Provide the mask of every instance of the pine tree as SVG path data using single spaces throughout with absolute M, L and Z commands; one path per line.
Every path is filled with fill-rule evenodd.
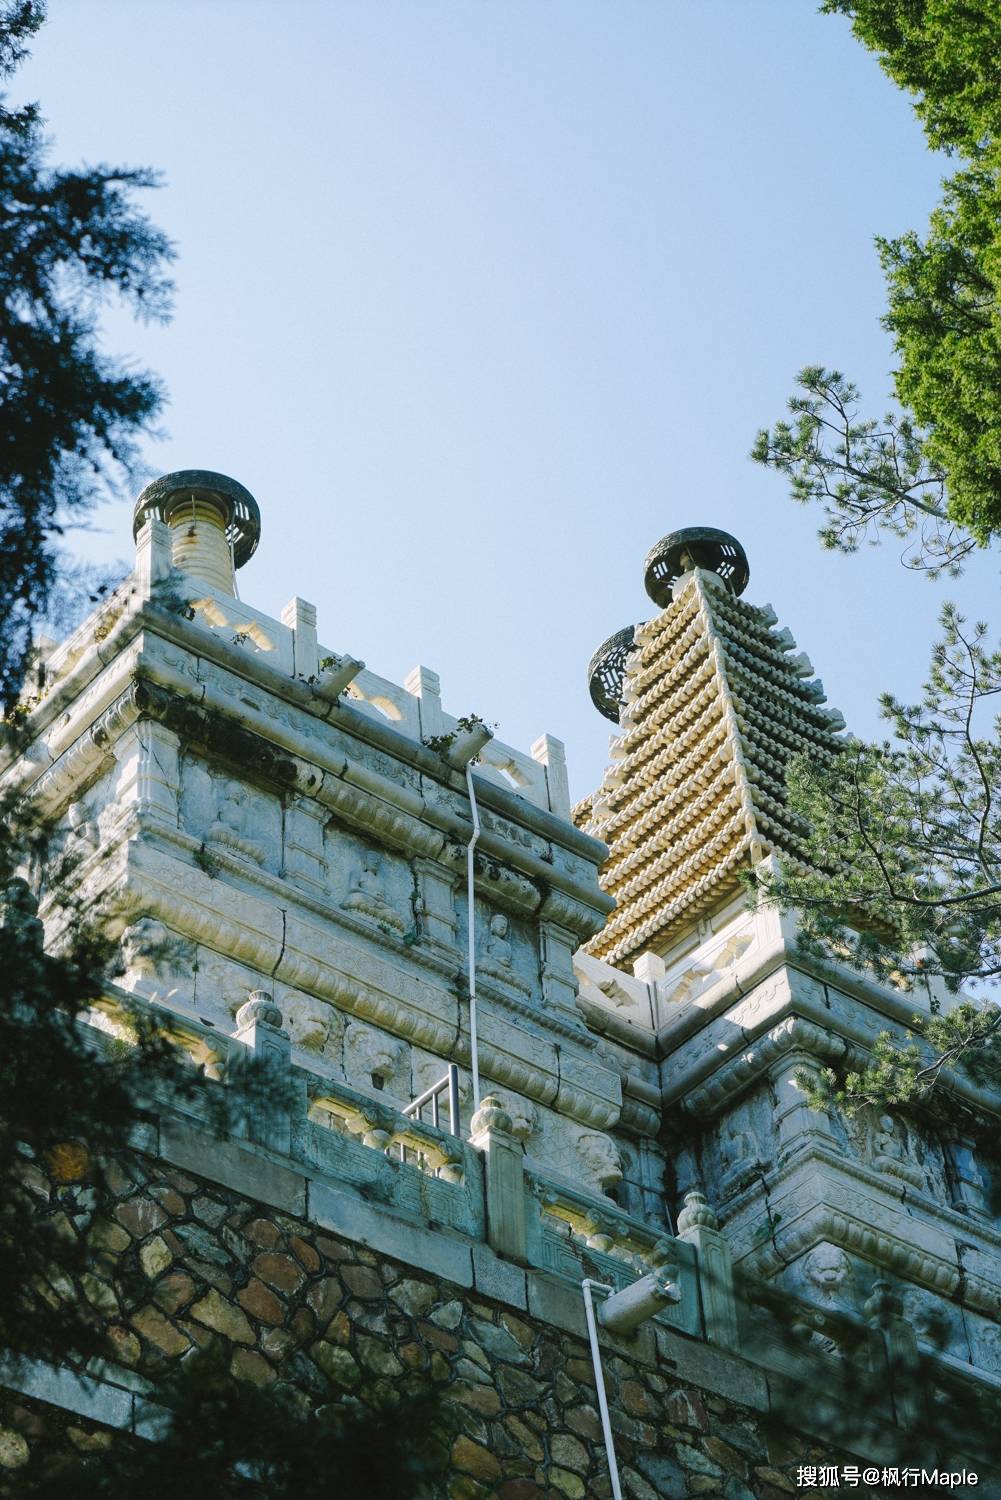
M 907 540 L 906 564 L 956 577 L 973 551 L 1001 534 L 1001 112 L 996 85 L 1001 16 L 996 5 L 972 6 L 961 0 L 827 0 L 821 9 L 849 16 L 857 38 L 878 56 L 889 77 L 911 94 L 930 143 L 959 160 L 923 238 L 914 232 L 876 242 L 889 290 L 885 326 L 895 339 L 897 408 L 881 420 L 861 415 L 858 389 L 838 371 L 815 365 L 800 372 L 788 419 L 759 433 L 751 457 L 790 478 L 792 499 L 823 508 L 822 544 L 848 554 L 887 535 Z M 759 893 L 801 912 L 804 944 L 904 984 L 937 976 L 966 998 L 941 1008 L 903 1052 L 883 1036 L 869 1069 L 829 1085 L 845 1107 L 912 1100 L 933 1094 L 945 1069 L 962 1066 L 978 1080 L 1001 1084 L 999 984 L 1001 980 L 1001 653 L 990 647 L 986 623 L 970 624 L 957 607 L 947 605 L 921 703 L 911 706 L 886 693 L 880 705 L 893 737 L 876 745 L 853 741 L 830 770 L 798 760 L 790 768 L 790 803 L 812 824 L 812 868 L 757 881 Z

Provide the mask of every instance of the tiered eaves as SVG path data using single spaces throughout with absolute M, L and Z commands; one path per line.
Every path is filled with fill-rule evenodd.
M 593 955 L 623 966 L 647 951 L 664 951 L 690 923 L 731 899 L 742 872 L 774 849 L 798 862 L 804 856 L 803 825 L 785 804 L 784 769 L 791 756 L 804 751 L 824 759 L 836 752 L 844 722 L 839 712 L 824 707 L 822 684 L 807 680 L 813 668 L 804 656 L 791 654 L 796 644 L 787 630 L 776 631 L 774 612 L 736 599 L 717 575 L 697 567 L 677 582 L 670 605 L 636 632 L 636 647 L 627 662 L 621 735 L 613 743 L 613 761 L 598 792 L 577 809 L 578 822 L 611 846 L 600 882 L 618 903 L 604 929 L 586 946 Z

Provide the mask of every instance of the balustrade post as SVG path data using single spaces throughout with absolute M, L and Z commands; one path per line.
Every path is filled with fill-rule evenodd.
M 294 674 L 310 682 L 318 676 L 317 613 L 315 605 L 295 596 L 282 610 L 281 620 L 293 633 Z
M 262 990 L 255 990 L 237 1012 L 235 1040 L 244 1044 L 252 1053 L 259 1066 L 258 1075 L 250 1080 L 251 1090 L 246 1113 L 246 1135 L 251 1140 L 286 1154 L 291 1153 L 292 1133 L 292 1072 L 290 1035 L 282 1026 L 282 1014 L 272 997 Z
M 527 1241 L 525 1199 L 524 1146 L 514 1133 L 512 1119 L 496 1096 L 488 1095 L 472 1119 L 470 1143 L 484 1155 L 487 1239 L 491 1248 L 505 1258 L 524 1264 L 527 1259 Z
M 885 1279 L 877 1279 L 863 1309 L 874 1339 L 882 1337 L 881 1364 L 885 1369 L 895 1417 L 899 1426 L 908 1430 L 917 1422 L 919 1414 L 918 1390 L 919 1356 L 916 1334 L 910 1322 L 902 1316 L 902 1299 Z
M 731 1251 L 719 1229 L 717 1219 L 704 1194 L 698 1191 L 690 1191 L 685 1196 L 685 1203 L 678 1219 L 678 1238 L 695 1246 L 698 1253 L 699 1281 L 707 1341 L 735 1352 L 739 1352 L 739 1333 Z

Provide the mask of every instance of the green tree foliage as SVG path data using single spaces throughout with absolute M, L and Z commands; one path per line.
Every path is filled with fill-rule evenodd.
M 856 425 L 906 436 L 905 482 L 895 509 L 898 521 L 911 506 L 914 525 L 926 525 L 926 501 L 937 483 L 943 487 L 936 508 L 947 517 L 931 529 L 951 523 L 969 541 L 985 546 L 1001 529 L 1001 108 L 996 63 L 1001 51 L 1001 12 L 995 0 L 985 4 L 959 0 L 828 0 L 822 9 L 848 15 L 859 40 L 876 52 L 889 76 L 911 93 L 932 145 L 956 155 L 962 164 L 943 186 L 943 200 L 933 211 L 927 233 L 875 240 L 889 291 L 884 325 L 893 336 L 896 354 L 895 391 L 904 411 L 882 424 L 867 421 Z M 852 464 L 820 422 L 796 423 L 791 446 L 787 423 L 759 435 L 753 456 L 815 488 L 821 474 L 842 494 L 833 504 L 880 525 L 885 515 L 886 496 L 879 462 L 873 486 L 868 463 Z M 803 392 L 789 402 L 797 416 L 804 400 L 817 399 L 817 377 L 836 388 L 843 378 L 808 369 L 799 378 Z M 946 552 L 954 561 L 962 557 L 963 538 L 957 535 Z M 930 487 L 915 482 L 911 469 L 924 472 Z M 851 408 L 858 395 L 849 385 Z M 822 536 L 832 545 L 830 528 Z M 942 556 L 937 544 L 930 556 Z
M 42 121 L 35 103 L 11 109 L 0 95 L 0 620 L 0 703 L 8 707 L 16 699 L 30 653 L 33 627 L 50 601 L 58 563 L 57 540 L 67 522 L 84 514 L 97 500 L 113 491 L 135 463 L 137 438 L 159 411 L 163 397 L 156 379 L 104 354 L 99 347 L 98 318 L 109 298 L 119 298 L 142 318 L 164 318 L 169 306 L 170 284 L 165 272 L 173 253 L 168 240 L 133 204 L 134 191 L 154 186 L 158 179 L 150 170 L 99 166 L 69 170 L 48 167 Z M 0 79 L 9 79 L 45 16 L 41 0 L 0 0 Z
M 238 1383 L 227 1375 L 224 1361 L 212 1350 L 194 1357 L 156 1392 L 159 1415 L 150 1412 L 148 1421 L 160 1430 L 155 1441 L 123 1439 L 111 1453 L 67 1460 L 45 1455 L 17 1476 L 20 1500 L 144 1500 L 154 1496 L 212 1496 L 222 1500 L 325 1500 L 332 1496 L 364 1495 L 367 1500 L 416 1500 L 429 1494 L 429 1484 L 444 1473 L 448 1461 L 447 1433 L 435 1401 L 423 1395 L 385 1400 L 380 1408 L 367 1408 L 347 1397 L 308 1415 L 291 1396 Z
M 1001 134 L 1001 93 L 998 88 L 998 60 L 1001 17 L 996 0 L 823 0 L 821 11 L 850 17 L 855 37 L 878 56 L 884 70 L 897 85 L 916 97 L 915 108 L 933 147 L 975 154 L 988 140 Z
M 924 239 L 912 231 L 894 240 L 876 240 L 890 298 L 884 325 L 892 333 L 899 363 L 895 376 L 896 394 L 924 431 L 924 450 L 929 462 L 945 471 L 949 516 L 985 546 L 1001 528 L 1001 144 L 992 142 L 989 157 L 946 180 L 943 203 L 934 211 Z
M 759 433 L 751 457 L 790 478 L 791 497 L 800 504 L 818 504 L 827 515 L 819 534 L 825 548 L 853 554 L 864 542 L 875 546 L 887 535 L 906 541 L 904 558 L 908 565 L 934 576 L 943 571 L 955 577 L 976 542 L 950 519 L 946 507 L 944 471 L 929 461 L 921 437 L 910 417 L 891 412 L 880 421 L 859 415 L 857 388 L 839 372 L 810 366 L 798 374 L 799 391 L 788 401 L 792 421 L 779 421 L 772 430 Z
M 970 552 L 1001 534 L 1001 97 L 997 85 L 1001 40 L 1001 6 L 990 0 L 825 0 L 822 10 L 847 16 L 858 39 L 878 56 L 889 77 L 912 95 L 930 144 L 958 160 L 925 234 L 875 240 L 889 291 L 885 325 L 895 340 L 897 410 L 880 420 L 862 415 L 858 390 L 840 372 L 817 366 L 800 371 L 787 420 L 759 433 L 751 456 L 788 478 L 793 499 L 823 509 L 822 543 L 845 553 L 889 537 L 902 539 L 908 566 L 956 576 Z M 951 1065 L 1001 1085 L 1000 1014 L 994 1000 L 1001 974 L 1001 723 L 996 714 L 1001 662 L 982 623 L 971 628 L 954 606 L 946 607 L 922 703 L 908 707 L 888 693 L 881 704 L 894 739 L 870 746 L 853 740 L 832 764 L 796 762 L 790 767 L 789 801 L 811 823 L 810 870 L 786 870 L 759 883 L 771 898 L 803 912 L 803 943 L 906 986 L 935 978 L 953 992 L 972 983 L 968 996 L 920 1025 L 921 1037 L 902 1050 L 883 1036 L 866 1071 L 826 1083 L 848 1108 L 926 1097 Z
M 893 728 L 893 741 L 869 745 L 853 739 L 830 764 L 802 756 L 789 767 L 790 801 L 810 825 L 806 866 L 762 877 L 758 887 L 772 899 L 801 913 L 801 944 L 816 955 L 831 954 L 906 990 L 933 981 L 932 1018 L 923 1028 L 923 1042 L 900 1051 L 884 1038 L 869 1069 L 838 1086 L 839 1099 L 853 1107 L 930 1094 L 945 1067 L 960 1064 L 978 1080 L 1001 1084 L 1001 1009 L 988 997 L 1001 977 L 1001 654 L 986 648 L 986 625 L 971 626 L 949 605 L 941 616 L 943 635 L 934 650 L 931 671 L 921 703 L 908 706 L 885 694 L 880 709 Z M 933 999 L 936 987 L 954 993 L 971 982 L 982 998 L 941 1009 Z
M 49 603 L 59 561 L 56 541 L 66 519 L 83 512 L 133 454 L 133 440 L 159 407 L 160 393 L 151 376 L 135 376 L 98 351 L 96 319 L 108 294 L 119 294 L 138 311 L 165 314 L 169 244 L 131 205 L 132 190 L 154 182 L 150 172 L 102 167 L 75 171 L 49 169 L 37 105 L 9 108 L 0 95 L 0 702 L 10 710 L 21 688 L 30 656 L 32 627 Z M 8 1187 L 0 1199 L 0 1344 L 12 1351 L 52 1357 L 95 1352 L 99 1333 L 91 1311 L 62 1295 L 82 1253 L 77 1235 L 53 1214 L 39 1214 L 31 1162 L 56 1150 L 101 1151 L 120 1141 L 137 1114 L 139 1081 L 153 1070 L 176 1072 L 169 1046 L 137 1021 L 136 1047 L 117 1056 L 94 1052 L 84 1020 L 113 957 L 109 943 L 74 903 L 72 861 L 57 856 L 48 834 L 12 791 L 0 801 L 0 1024 L 0 1173 Z M 45 15 L 38 0 L 17 0 L 0 6 L 0 78 L 10 78 Z M 35 895 L 23 877 L 64 893 L 64 936 L 58 953 L 45 951 Z M 5 721 L 0 748 L 8 765 L 19 750 L 18 714 Z

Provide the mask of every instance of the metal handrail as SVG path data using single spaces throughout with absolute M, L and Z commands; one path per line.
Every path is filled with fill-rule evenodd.
M 403 1108 L 402 1113 L 422 1121 L 422 1110 L 429 1102 L 432 1107 L 432 1117 L 431 1122 L 436 1128 L 440 1128 L 440 1096 L 447 1094 L 449 1123 L 448 1131 L 455 1136 L 460 1136 L 460 1109 L 457 1065 L 450 1063 L 446 1075 Z

